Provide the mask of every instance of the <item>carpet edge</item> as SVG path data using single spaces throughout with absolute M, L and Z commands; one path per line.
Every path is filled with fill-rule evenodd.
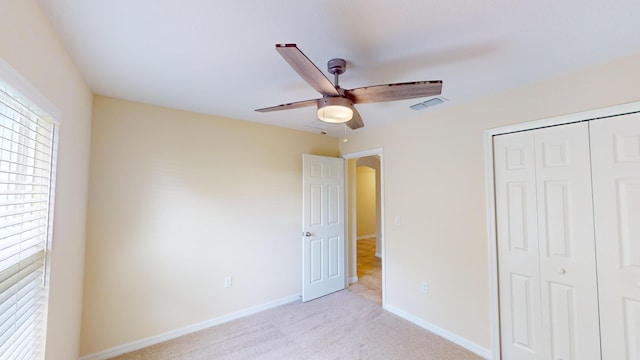
M 79 357 L 79 360 L 105 360 L 167 341 L 215 326 L 264 311 L 300 300 L 301 293 L 298 293 L 266 303 L 248 308 L 235 312 L 181 328 L 160 334 L 114 347 L 91 354 Z
M 492 359 L 493 355 L 491 350 L 481 346 L 465 338 L 441 328 L 395 307 L 387 304 L 385 304 L 384 309 L 395 315 L 396 315 L 416 325 L 452 342 L 457 345 L 462 347 L 486 359 Z

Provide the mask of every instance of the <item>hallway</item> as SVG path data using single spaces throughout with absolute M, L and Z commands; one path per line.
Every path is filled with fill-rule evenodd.
M 376 238 L 357 240 L 357 272 L 358 282 L 349 285 L 348 290 L 367 299 L 382 306 L 382 280 L 381 275 L 382 273 L 381 258 L 375 256 L 376 250 Z

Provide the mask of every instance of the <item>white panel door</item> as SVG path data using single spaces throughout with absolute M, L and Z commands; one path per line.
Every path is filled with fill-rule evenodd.
M 344 236 L 345 232 L 344 219 L 344 159 L 310 155 L 303 155 L 303 242 L 302 301 L 305 302 L 345 288 L 346 281 L 344 260 L 345 248 Z
M 494 137 L 494 156 L 501 332 L 501 358 L 508 360 L 534 359 L 547 360 L 581 360 L 600 359 L 599 326 L 595 250 L 593 222 L 588 127 L 586 122 L 504 135 Z
M 590 122 L 592 154 L 594 200 L 595 210 L 595 225 L 597 248 L 597 259 L 600 299 L 602 350 L 603 360 L 640 360 L 640 114 L 629 114 Z
M 502 359 L 526 360 L 537 359 L 548 359 L 548 350 L 542 341 L 539 254 L 536 199 L 534 144 L 534 137 L 532 132 L 522 132 L 494 137 L 494 159 L 498 252 L 500 308 L 501 348 Z
M 531 131 L 535 138 L 536 184 L 542 308 L 542 325 L 545 344 L 549 346 L 549 360 L 579 360 L 600 359 L 599 321 L 593 214 L 588 124 L 583 122 Z

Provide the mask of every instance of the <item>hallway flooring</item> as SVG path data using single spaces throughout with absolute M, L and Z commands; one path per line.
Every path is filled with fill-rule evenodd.
M 382 281 L 381 276 L 382 272 L 381 265 L 381 258 L 375 256 L 376 248 L 376 238 L 357 240 L 357 272 L 358 282 L 351 284 L 347 289 L 352 292 L 378 304 L 382 306 Z

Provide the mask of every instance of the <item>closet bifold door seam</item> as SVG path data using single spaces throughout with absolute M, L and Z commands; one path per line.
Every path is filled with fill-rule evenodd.
M 593 212 L 588 123 L 582 122 L 541 129 L 534 132 L 536 149 L 536 192 L 538 200 L 538 224 L 539 230 L 542 312 L 544 341 L 550 348 L 549 359 L 582 360 L 600 359 L 600 348 L 595 247 L 595 238 L 593 230 Z

